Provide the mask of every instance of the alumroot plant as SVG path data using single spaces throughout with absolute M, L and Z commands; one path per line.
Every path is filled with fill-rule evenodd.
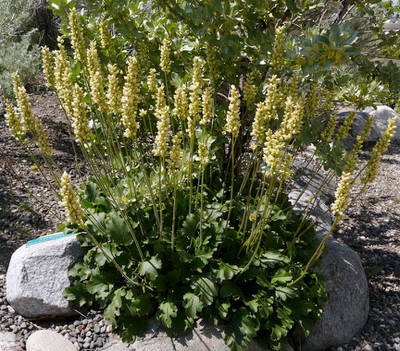
M 312 159 L 315 175 L 325 168 L 327 177 L 317 192 L 322 192 L 332 177 L 341 176 L 332 210 L 337 225 L 350 201 L 350 188 L 359 177 L 364 185 L 375 178 L 380 154 L 386 150 L 394 132 L 395 122 L 391 120 L 387 130 L 377 144 L 365 169 L 357 168 L 358 155 L 371 126 L 370 119 L 352 151 L 346 152 L 342 144 L 355 118 L 351 113 L 335 135 L 337 116 L 326 107 L 332 104 L 332 92 L 298 74 L 289 77 L 279 70 L 284 64 L 284 30 L 278 28 L 269 76 L 261 78 L 250 72 L 242 87 L 239 81 L 228 82 L 220 92 L 214 89 L 215 69 L 208 66 L 212 60 L 212 51 L 208 52 L 207 62 L 196 56 L 190 66 L 186 63 L 184 77 L 179 78 L 172 57 L 173 43 L 166 39 L 160 45 L 160 67 L 143 68 L 136 56 L 127 54 L 124 65 L 101 53 L 106 28 L 101 22 L 102 40 L 101 45 L 94 41 L 85 49 L 75 10 L 70 15 L 73 52 L 70 59 L 61 39 L 56 52 L 43 48 L 43 66 L 48 85 L 54 89 L 65 111 L 75 141 L 80 147 L 92 174 L 91 179 L 76 192 L 67 174 L 59 174 L 61 190 L 60 197 L 67 213 L 66 229 L 78 232 L 88 251 L 84 259 L 70 271 L 74 283 L 65 294 L 80 306 L 98 303 L 115 328 L 128 340 L 145 333 L 148 320 L 154 316 L 172 333 L 180 333 L 191 327 L 199 315 L 213 323 L 225 325 L 227 343 L 234 350 L 245 350 L 253 338 L 277 349 L 288 343 L 295 343 L 310 332 L 312 324 L 321 314 L 325 291 L 317 274 L 309 270 L 322 254 L 325 242 L 334 228 L 329 231 L 321 243 L 316 240 L 314 228 L 319 220 L 310 220 L 313 198 L 308 210 L 299 217 L 292 209 L 301 198 L 290 204 L 288 194 L 296 180 L 295 160 Z M 41 151 L 49 155 L 43 128 L 33 116 L 26 94 L 15 77 L 16 108 L 7 103 L 7 122 L 14 137 L 26 145 L 28 131 L 32 133 Z M 311 155 L 305 151 L 311 143 L 316 151 Z M 263 80 L 267 90 L 261 95 Z

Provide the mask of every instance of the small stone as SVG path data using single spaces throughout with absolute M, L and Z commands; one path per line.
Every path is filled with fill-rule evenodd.
M 83 348 L 86 349 L 90 348 L 90 343 L 86 342 L 83 344 Z
M 53 331 L 49 330 L 41 330 L 32 334 L 28 339 L 26 343 L 26 351 L 52 351 L 56 350 L 69 351 L 76 351 L 76 347 L 67 339 L 61 335 Z
M 103 340 L 100 338 L 98 338 L 95 342 L 95 346 L 98 347 L 102 347 L 103 345 Z

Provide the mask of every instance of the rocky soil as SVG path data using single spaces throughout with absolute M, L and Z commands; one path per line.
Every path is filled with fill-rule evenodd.
M 383 157 L 381 170 L 377 182 L 368 187 L 367 191 L 355 201 L 335 235 L 360 254 L 367 274 L 370 288 L 371 307 L 369 319 L 363 331 L 353 339 L 351 343 L 339 347 L 334 350 L 400 350 L 400 172 L 400 142 L 393 143 L 388 153 Z M 31 238 L 54 232 L 62 219 L 58 198 L 52 190 L 53 182 L 46 183 L 26 152 L 14 142 L 7 129 L 3 113 L 0 112 L 0 331 L 12 331 L 19 337 L 21 349 L 24 348 L 26 338 L 34 331 L 44 328 L 51 328 L 63 334 L 67 334 L 79 349 L 97 350 L 107 339 L 109 328 L 99 312 L 91 311 L 84 315 L 67 320 L 45 321 L 30 321 L 18 316 L 6 302 L 4 292 L 5 275 L 9 260 L 14 251 Z M 37 117 L 42 119 L 54 150 L 54 158 L 62 171 L 65 169 L 75 174 L 75 181 L 83 181 L 85 172 L 84 162 L 79 162 L 77 167 L 73 166 L 76 157 L 68 136 L 65 120 L 52 93 L 40 91 L 30 94 Z

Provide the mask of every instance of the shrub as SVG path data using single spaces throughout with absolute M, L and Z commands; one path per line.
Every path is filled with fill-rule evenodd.
M 57 25 L 51 11 L 46 8 L 46 4 L 37 0 L 24 1 L 20 0 L 0 0 L 0 88 L 3 94 L 7 97 L 11 96 L 12 92 L 12 73 L 18 71 L 22 81 L 26 82 L 38 74 L 40 67 L 40 52 L 37 44 L 45 44 L 53 47 L 52 42 L 57 36 Z
M 161 15 L 132 1 L 130 8 L 116 6 L 122 16 L 127 11 L 156 34 L 143 45 L 138 41 L 128 42 L 122 37 L 109 32 L 104 18 L 95 21 L 69 9 L 69 25 L 64 24 L 72 49 L 70 56 L 61 37 L 57 52 L 43 48 L 43 67 L 49 87 L 54 89 L 65 111 L 74 139 L 79 145 L 92 172 L 92 177 L 76 192 L 68 174 L 54 172 L 68 219 L 65 229 L 75 231 L 88 251 L 83 260 L 71 269 L 72 285 L 65 294 L 80 306 L 98 304 L 126 341 L 145 334 L 149 318 L 156 317 L 171 334 L 184 332 L 200 317 L 226 328 L 226 343 L 234 350 L 245 350 L 253 338 L 278 350 L 287 343 L 298 344 L 321 314 L 325 292 L 321 278 L 310 270 L 322 253 L 324 245 L 349 203 L 351 186 L 356 180 L 365 185 L 376 177 L 380 154 L 385 151 L 394 132 L 394 119 L 372 152 L 370 161 L 364 169 L 357 170 L 358 155 L 371 126 L 370 120 L 351 151 L 346 152 L 342 144 L 354 120 L 354 113 L 338 129 L 333 103 L 336 87 L 329 74 L 352 57 L 356 36 L 344 27 L 336 26 L 299 43 L 280 26 L 265 31 L 260 39 L 267 47 L 258 52 L 252 45 L 259 45 L 248 36 L 258 19 L 225 1 L 225 7 L 204 2 L 203 13 L 221 24 L 223 37 L 199 25 L 164 21 L 162 30 L 134 15 L 149 10 L 149 16 Z M 288 196 L 304 163 L 314 164 L 315 175 L 324 169 L 327 173 L 320 192 L 335 175 L 341 177 L 332 208 L 334 224 L 320 243 L 315 237 L 316 221 L 309 216 L 317 198 L 310 198 L 308 209 L 299 216 L 294 211 L 297 200 L 290 202 Z M 53 167 L 50 148 L 40 122 L 32 114 L 26 94 L 18 78 L 13 76 L 17 107 L 7 104 L 7 121 L 13 135 L 28 147 L 34 143 L 42 152 L 43 164 Z M 283 14 L 262 6 L 255 15 L 271 15 L 275 24 Z M 243 26 L 244 35 L 240 35 L 241 23 L 226 14 L 235 13 L 249 19 Z M 192 6 L 186 3 L 175 12 L 189 11 Z M 139 39 L 145 39 L 144 33 L 133 29 Z M 304 150 L 314 145 L 314 153 L 310 155 Z M 220 20 L 215 11 L 226 16 Z

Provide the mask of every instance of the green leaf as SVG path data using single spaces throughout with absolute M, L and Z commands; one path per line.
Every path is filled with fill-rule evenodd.
M 196 216 L 192 213 L 187 216 L 185 221 L 183 223 L 183 234 L 188 237 L 191 238 L 195 235 L 196 229 L 199 222 L 197 216 Z
M 284 283 L 288 282 L 292 280 L 292 276 L 289 272 L 284 269 L 279 269 L 275 274 L 271 281 L 272 284 L 279 283 Z
M 299 10 L 296 5 L 296 3 L 292 0 L 286 0 L 286 4 L 290 11 L 294 14 L 298 12 Z
M 215 275 L 220 282 L 231 279 L 237 274 L 239 270 L 237 266 L 235 265 L 231 265 L 223 262 L 219 262 L 219 269 L 215 270 Z
M 97 296 L 97 298 L 102 299 L 106 299 L 109 295 L 113 285 L 109 283 L 108 279 L 101 275 L 94 275 L 91 280 L 87 282 L 86 288 L 89 293 Z
M 154 308 L 154 302 L 152 297 L 151 294 L 143 294 L 138 296 L 132 297 L 134 296 L 129 296 L 129 291 L 126 298 L 131 301 L 128 305 L 128 308 L 132 315 L 142 317 L 151 314 Z
M 271 336 L 271 340 L 276 341 L 278 341 L 283 337 L 287 335 L 288 331 L 287 329 L 279 325 L 275 325 L 272 329 Z
M 226 328 L 226 336 L 225 341 L 229 347 L 230 346 L 232 350 L 246 350 L 252 340 L 252 339 L 256 337 L 259 326 L 259 322 L 247 309 L 242 307 L 238 311 L 234 313 L 230 319 L 229 323 Z
M 126 222 L 119 214 L 115 212 L 111 212 L 107 217 L 106 226 L 106 230 L 108 235 L 110 236 L 111 240 L 118 244 L 122 245 L 129 246 L 133 241 L 128 224 Z
M 218 289 L 213 277 L 211 276 L 203 276 L 205 277 L 201 277 L 194 282 L 192 286 L 194 289 L 195 294 L 197 294 L 200 298 L 200 299 L 204 304 L 208 306 L 212 304 L 214 300 L 214 298 L 218 293 Z
M 290 258 L 278 251 L 267 251 L 260 255 L 260 261 L 263 267 L 273 267 L 277 264 L 289 263 L 290 262 Z
M 157 312 L 156 316 L 159 321 L 161 321 L 164 326 L 168 328 L 171 328 L 172 324 L 172 319 L 176 317 L 177 315 L 178 309 L 176 305 L 170 302 L 163 302 L 159 305 L 159 309 Z
M 198 312 L 201 312 L 203 308 L 203 304 L 198 296 L 192 293 L 186 293 L 183 297 L 183 306 L 185 309 L 186 315 L 192 318 L 196 317 Z
M 162 263 L 160 259 L 155 256 L 154 256 L 148 261 L 144 261 L 139 264 L 139 274 L 143 276 L 145 276 L 149 279 L 153 281 L 157 278 L 158 274 L 158 270 L 162 268 Z
M 295 288 L 286 286 L 277 286 L 275 292 L 276 297 L 280 298 L 281 300 L 286 301 L 288 297 L 289 298 L 294 298 L 297 296 L 297 292 Z
M 269 220 L 272 221 L 281 221 L 286 219 L 287 217 L 285 213 L 279 208 L 275 208 L 273 213 L 272 216 L 270 216 Z
M 233 282 L 229 280 L 226 280 L 221 283 L 221 285 L 219 293 L 221 297 L 225 298 L 230 297 L 234 299 L 238 299 L 243 297 L 243 293 L 239 287 Z
M 218 312 L 221 317 L 225 319 L 228 315 L 230 310 L 231 304 L 230 302 L 222 302 L 217 305 Z

